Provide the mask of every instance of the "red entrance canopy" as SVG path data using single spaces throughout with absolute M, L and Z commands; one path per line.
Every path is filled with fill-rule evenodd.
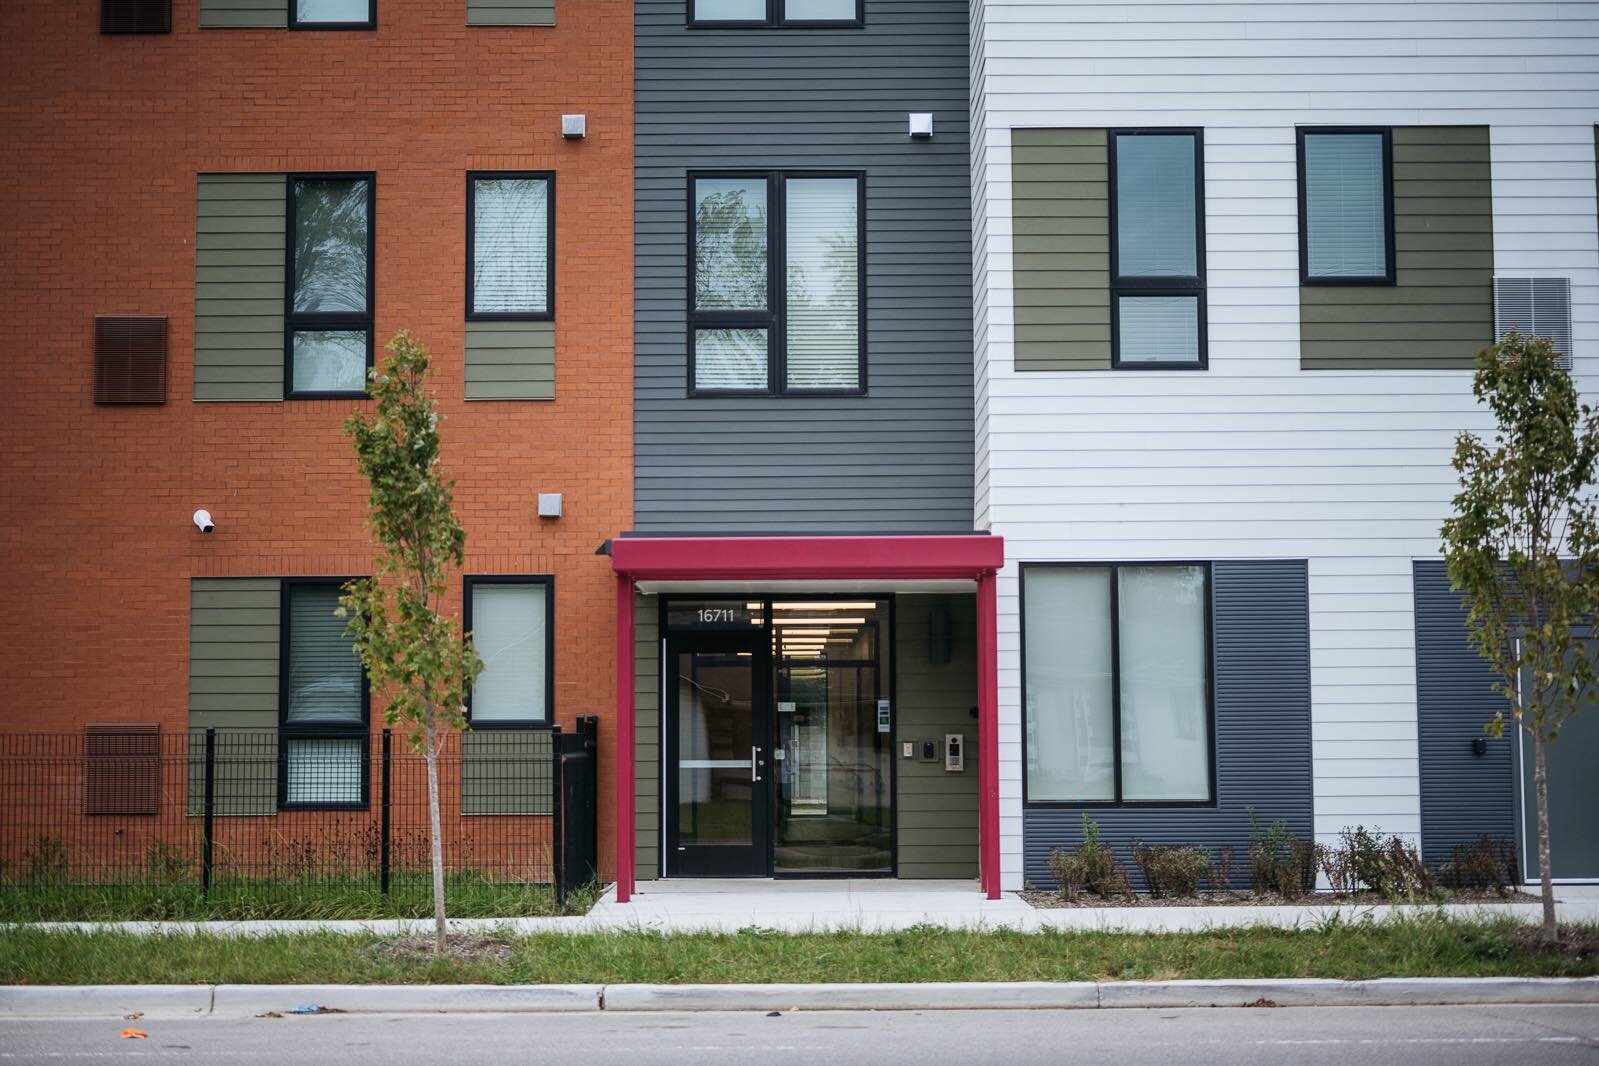
M 735 581 L 832 579 L 869 580 L 963 579 L 974 580 L 1003 566 L 1003 538 L 984 534 L 965 535 L 710 537 L 622 537 L 611 541 L 612 569 L 635 580 Z
M 634 584 L 639 581 L 759 582 L 841 580 L 865 581 L 974 580 L 978 601 L 979 809 L 980 883 L 989 899 L 1000 897 L 998 777 L 996 572 L 1003 566 L 1003 538 L 984 534 L 959 535 L 830 536 L 618 537 L 609 544 L 617 580 L 616 617 L 616 745 L 616 858 L 617 902 L 627 903 L 635 889 L 634 656 L 633 610 Z

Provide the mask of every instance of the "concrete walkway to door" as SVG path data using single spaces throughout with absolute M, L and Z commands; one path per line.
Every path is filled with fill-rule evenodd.
M 630 903 L 616 904 L 614 886 L 606 892 L 587 917 L 604 926 L 669 931 L 732 931 L 753 927 L 792 932 L 850 929 L 869 931 L 897 930 L 925 923 L 952 928 L 1027 928 L 1035 909 L 1011 893 L 994 902 L 983 897 L 975 880 L 809 879 L 687 879 L 640 881 Z

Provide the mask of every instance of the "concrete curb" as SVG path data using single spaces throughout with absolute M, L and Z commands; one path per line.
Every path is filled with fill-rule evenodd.
M 215 985 L 212 1013 L 248 1017 L 271 1011 L 287 1015 L 296 1006 L 313 1004 L 333 1011 L 349 1013 L 496 1013 L 600 1011 L 601 1007 L 601 985 Z
M 213 985 L 58 986 L 0 986 L 0 1017 L 106 1017 L 121 1018 L 139 1011 L 146 1018 L 188 1018 L 208 1015 L 212 1012 Z
M 604 988 L 605 1011 L 934 1010 L 1037 1009 L 1079 1009 L 1099 1006 L 1098 991 L 1094 982 L 1040 982 L 968 983 L 842 984 L 610 985 Z
M 1599 978 L 1511 978 L 1406 978 L 1357 981 L 1302 979 L 1140 982 L 1009 982 L 897 984 L 549 985 L 205 985 L 0 987 L 0 1018 L 47 1017 L 122 1017 L 138 1012 L 152 1019 L 287 1014 L 296 1006 L 314 1004 L 335 1013 L 462 1013 L 731 1011 L 1104 1009 L 1262 1006 L 1303 1007 L 1413 1005 L 1599 1004 Z

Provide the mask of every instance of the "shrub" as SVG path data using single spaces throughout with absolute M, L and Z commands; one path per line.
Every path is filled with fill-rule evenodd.
M 1322 865 L 1333 888 L 1340 893 L 1353 893 L 1363 888 L 1382 896 L 1389 901 L 1412 900 L 1419 896 L 1432 894 L 1434 886 L 1431 872 L 1425 867 L 1415 846 L 1395 834 L 1384 838 L 1360 826 L 1341 831 L 1339 845 L 1323 853 Z
M 1130 887 L 1125 869 L 1115 857 L 1111 848 L 1099 840 L 1099 826 L 1084 813 L 1082 819 L 1084 840 L 1074 852 L 1068 853 L 1057 848 L 1052 850 L 1049 865 L 1060 887 L 1062 898 L 1074 902 L 1082 891 L 1088 891 L 1104 898 L 1130 895 Z
M 1519 866 L 1512 841 L 1503 837 L 1494 837 L 1484 834 L 1470 844 L 1455 846 L 1452 861 L 1444 865 L 1440 872 L 1443 880 L 1454 889 L 1491 889 L 1501 896 L 1508 895 L 1519 882 Z
M 1284 822 L 1277 820 L 1263 830 L 1252 809 L 1247 812 L 1251 826 L 1251 841 L 1249 855 L 1252 887 L 1256 893 L 1274 893 L 1286 899 L 1297 899 L 1314 890 L 1317 871 L 1321 867 L 1322 847 L 1313 842 L 1301 840 L 1289 832 Z
M 1196 894 L 1199 881 L 1208 873 L 1212 865 L 1210 855 L 1205 849 L 1192 845 L 1148 845 L 1136 840 L 1132 846 L 1132 855 L 1143 876 L 1146 885 L 1152 897 L 1188 897 Z
M 1207 883 L 1213 892 L 1232 892 L 1237 866 L 1235 849 L 1230 846 L 1224 846 L 1217 849 L 1215 857 L 1207 874 Z

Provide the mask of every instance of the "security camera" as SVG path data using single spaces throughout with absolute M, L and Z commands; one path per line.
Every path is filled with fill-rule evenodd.
M 212 533 L 215 527 L 212 517 L 209 511 L 205 509 L 199 509 L 194 512 L 193 517 L 194 523 L 201 533 L 208 534 Z

